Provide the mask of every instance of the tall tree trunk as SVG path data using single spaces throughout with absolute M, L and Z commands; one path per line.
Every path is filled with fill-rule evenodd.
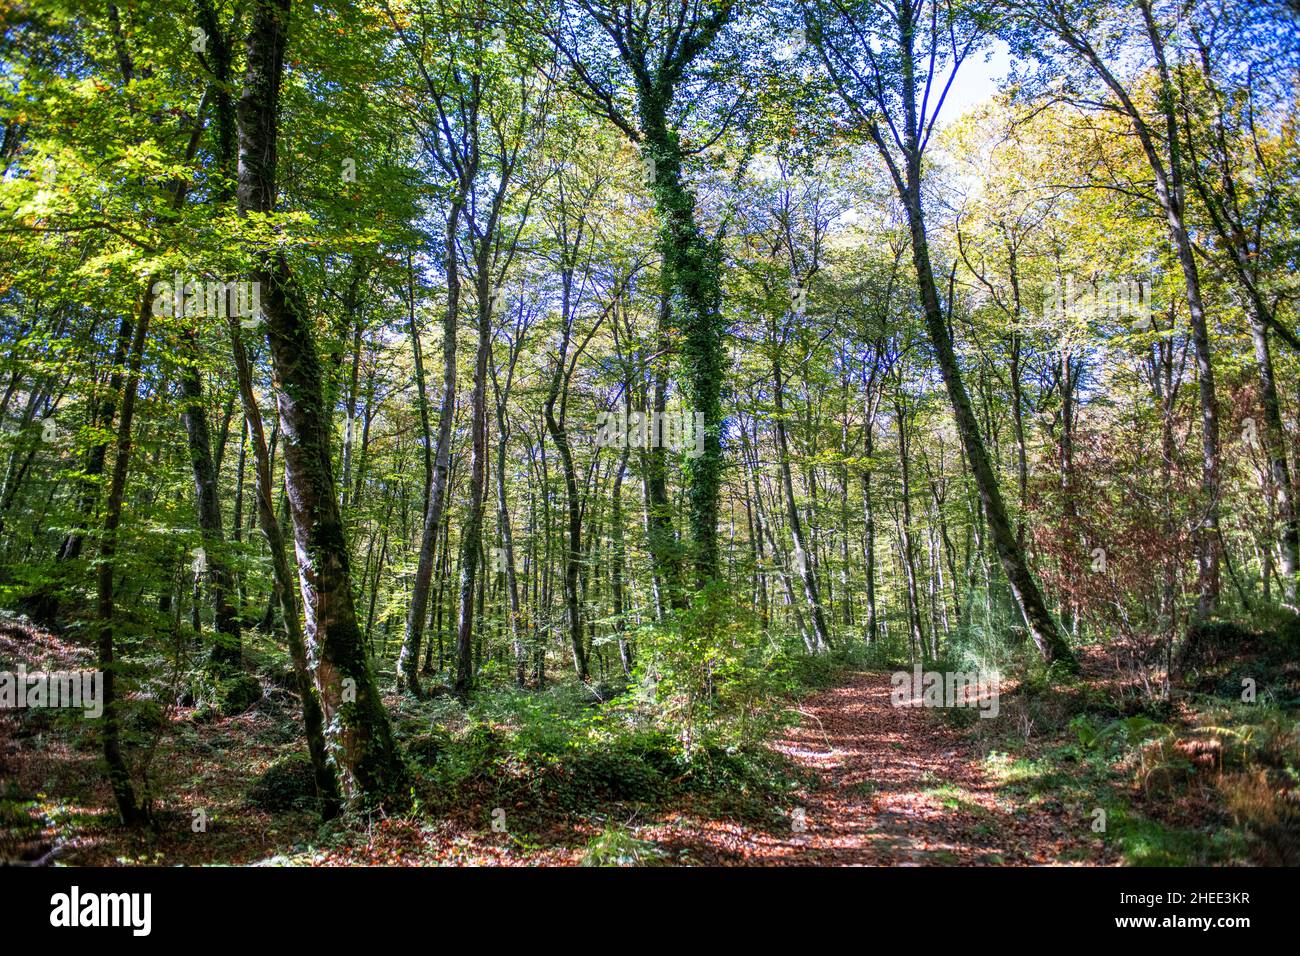
M 750 437 L 742 417 L 738 428 L 742 443 L 743 460 L 749 463 L 749 484 L 752 489 L 752 497 L 746 501 L 747 511 L 752 511 L 752 537 L 755 554 L 755 580 L 760 621 L 763 632 L 766 636 L 770 626 L 770 613 L 766 565 L 764 515 L 762 505 L 757 458 L 751 447 Z M 757 427 L 755 426 L 754 446 L 757 444 Z M 771 557 L 776 558 L 775 552 Z
M 422 346 L 415 308 L 416 284 L 412 257 L 408 252 L 408 272 L 409 276 L 408 299 L 408 329 L 411 339 L 415 378 L 417 389 L 417 401 L 421 424 L 422 456 L 424 471 L 420 512 L 422 516 L 427 511 L 428 501 L 433 479 L 433 465 L 434 459 L 433 438 L 430 425 L 430 413 Z
M 866 638 L 867 644 L 874 644 L 879 638 L 879 620 L 877 608 L 876 581 L 875 524 L 873 498 L 871 457 L 874 453 L 874 432 L 873 411 L 869 409 L 867 419 L 864 425 L 864 455 L 867 462 L 861 473 L 864 526 L 864 569 L 867 609 Z
M 305 638 L 323 711 L 327 745 L 338 772 L 343 798 L 354 804 L 402 803 L 408 791 L 406 770 L 390 729 L 359 628 L 353 600 L 348 553 L 334 485 L 330 452 L 331 426 L 325 404 L 323 375 L 304 298 L 283 251 L 261 250 L 254 272 L 255 281 L 260 282 L 284 441 L 284 460 L 305 614 Z M 272 213 L 275 209 L 279 95 L 290 14 L 290 0 L 261 0 L 255 5 L 246 50 L 245 89 L 238 105 L 239 131 L 238 199 L 240 215 Z
M 1063 569 L 1067 581 L 1072 581 L 1079 572 L 1079 564 L 1075 557 L 1079 544 L 1079 519 L 1075 488 L 1073 459 L 1075 386 L 1073 366 L 1068 348 L 1062 348 L 1059 387 L 1061 399 L 1061 424 L 1059 486 L 1063 503 L 1065 530 L 1062 552 L 1064 556 Z M 1078 602 L 1068 590 L 1062 601 L 1062 621 L 1067 633 L 1076 633 L 1078 628 Z
M 921 620 L 919 602 L 920 602 L 912 527 L 910 473 L 906 415 L 901 403 L 896 403 L 895 408 L 899 445 L 902 513 L 899 524 L 900 549 L 905 578 L 907 610 L 912 643 L 922 649 L 926 648 L 926 635 Z
M 195 491 L 195 505 L 203 546 L 202 572 L 206 578 L 208 592 L 214 608 L 214 637 L 209 659 L 214 666 L 221 670 L 237 669 L 242 666 L 241 629 L 237 609 L 232 600 L 235 590 L 234 576 L 226 555 L 219 496 L 218 475 L 213 458 L 209 426 L 198 365 L 199 353 L 196 330 L 184 330 L 182 334 L 183 367 L 179 376 L 188 449 Z
M 657 619 L 664 620 L 670 609 L 679 610 L 687 606 L 679 544 L 673 523 L 673 510 L 667 490 L 667 451 L 660 443 L 641 450 L 645 520 L 648 549 L 652 559 L 652 581 Z M 671 283 L 665 276 L 660 294 L 657 316 L 657 352 L 649 388 L 649 412 L 660 422 L 666 410 L 668 382 L 666 371 L 667 356 L 670 346 L 668 330 L 671 319 Z
M 344 305 L 345 314 L 354 319 L 351 353 L 352 358 L 345 407 L 345 424 L 341 462 L 341 494 L 340 507 L 346 512 L 352 499 L 350 495 L 353 478 L 353 465 L 357 410 L 359 398 L 359 387 L 363 322 L 360 314 L 352 315 L 356 308 L 356 300 L 353 295 L 345 296 Z
M 1165 215 L 1183 276 L 1196 362 L 1202 426 L 1202 502 L 1204 517 L 1200 524 L 1198 552 L 1198 613 L 1203 617 L 1215 613 L 1221 588 L 1219 564 L 1221 543 L 1219 524 L 1220 498 L 1220 441 L 1217 398 L 1208 329 L 1202 298 L 1200 275 L 1186 221 L 1186 201 L 1182 159 L 1173 88 L 1165 55 L 1164 41 L 1148 0 L 1139 3 L 1155 60 L 1160 83 L 1157 100 L 1164 123 L 1168 165 L 1167 169 L 1161 164 L 1155 137 L 1148 132 L 1137 108 L 1129 104 L 1139 141 L 1147 155 L 1153 172 L 1156 196 Z
M 1023 550 L 1025 543 L 1025 523 L 1028 500 L 1028 464 L 1024 418 L 1021 319 L 1021 298 L 1017 251 L 1014 242 L 1007 241 L 1008 260 L 1013 302 L 1009 376 L 1011 389 L 1012 417 L 1017 456 L 1017 477 L 1018 503 L 1016 525 L 1017 542 Z
M 524 688 L 526 677 L 527 651 L 521 621 L 522 615 L 516 566 L 514 540 L 506 483 L 507 451 L 510 433 L 508 425 L 507 409 L 509 383 L 508 379 L 507 390 L 496 397 L 497 420 L 497 458 L 496 481 L 498 526 L 501 537 L 501 571 L 505 573 L 508 605 L 508 624 L 515 663 L 515 681 L 517 687 Z
M 583 621 L 579 588 L 582 560 L 582 511 L 575 470 L 563 423 L 555 418 L 553 405 L 547 405 L 547 424 L 560 456 L 566 495 L 566 545 L 564 559 L 564 594 L 570 641 L 575 671 L 579 680 L 586 681 L 589 675 L 583 639 Z
M 116 457 L 106 500 L 103 528 L 99 547 L 97 581 L 98 649 L 98 669 L 103 673 L 101 739 L 110 782 L 121 819 L 126 825 L 134 825 L 149 819 L 149 807 L 138 805 L 128 766 L 121 752 L 120 723 L 116 690 L 114 565 L 119 543 L 119 532 L 132 449 L 132 428 L 142 360 L 152 308 L 151 281 L 146 287 L 129 349 L 116 438 Z
M 1220 442 L 1217 399 L 1208 329 L 1201 291 L 1199 271 L 1187 226 L 1182 148 L 1177 121 L 1174 93 L 1165 53 L 1164 29 L 1157 23 L 1149 0 L 1138 0 L 1139 8 L 1156 66 L 1156 104 L 1163 129 L 1157 133 L 1127 89 L 1069 17 L 1065 8 L 1048 10 L 1044 25 L 1064 40 L 1090 67 L 1116 98 L 1120 112 L 1127 116 L 1153 175 L 1153 185 L 1183 277 L 1197 371 L 1202 437 L 1201 513 L 1197 515 L 1198 612 L 1202 618 L 1215 612 L 1220 595 Z
M 568 383 L 566 367 L 572 322 L 570 290 L 572 286 L 572 273 L 566 270 L 562 278 L 562 337 L 544 408 L 546 427 L 556 446 L 560 459 L 567 504 L 567 541 L 564 559 L 564 591 L 573 660 L 578 679 L 586 682 L 589 668 L 583 637 L 582 603 L 579 594 L 579 581 L 582 563 L 582 510 L 575 467 L 565 425 Z M 560 406 L 558 418 L 556 414 L 557 401 Z
M 916 73 L 917 10 L 908 2 L 896 6 L 901 74 L 902 136 L 900 153 L 895 154 L 877 120 L 864 113 L 862 104 L 855 104 L 860 115 L 867 115 L 867 133 L 886 164 L 907 217 L 913 263 L 928 336 L 935 351 L 956 424 L 996 550 L 1033 640 L 1047 663 L 1058 662 L 1068 670 L 1077 670 L 1077 663 L 1049 610 L 1010 522 L 998 479 L 987 451 L 962 375 L 934 276 L 925 225 L 922 183 L 922 154 L 924 149 L 917 109 L 922 106 Z
M 614 623 L 622 666 L 625 674 L 630 675 L 634 664 L 634 652 L 627 634 L 624 597 L 624 567 L 626 560 L 623 522 L 622 485 L 630 451 L 625 442 L 613 480 L 611 508 L 612 565 L 611 578 Z
M 254 459 L 257 517 L 271 556 L 273 578 L 272 599 L 280 604 L 288 648 L 302 707 L 305 733 L 317 792 L 324 819 L 332 818 L 339 810 L 338 786 L 334 771 L 328 759 L 320 695 L 312 679 L 311 667 L 299 617 L 292 573 L 280 524 L 275 513 L 272 467 L 261 413 L 252 387 L 252 369 L 243 345 L 239 323 L 231 318 L 229 325 L 240 396 Z
M 469 481 L 470 501 L 461 539 L 459 582 L 459 611 L 456 646 L 457 656 L 456 693 L 462 700 L 467 698 L 474 684 L 475 675 L 472 656 L 473 645 L 475 588 L 479 569 L 488 453 L 487 444 L 486 382 L 488 357 L 491 347 L 491 309 L 488 271 L 481 262 L 477 277 L 478 295 L 478 329 L 471 416 L 471 471 Z
M 652 194 L 659 223 L 659 243 L 663 260 L 663 274 L 678 325 L 685 331 L 679 358 L 685 366 L 686 393 L 693 413 L 704 416 L 703 454 L 689 461 L 687 471 L 691 542 L 698 587 L 715 579 L 718 560 L 717 528 L 722 469 L 722 388 L 725 354 L 723 343 L 725 324 L 721 314 L 722 293 L 718 245 L 703 234 L 695 220 L 695 197 L 682 178 L 682 152 L 677 132 L 667 124 L 670 92 L 658 84 L 638 90 L 644 148 L 654 163 Z
M 773 374 L 777 445 L 782 486 L 787 507 L 787 515 L 796 551 L 796 571 L 800 578 L 813 626 L 813 636 L 816 650 L 821 651 L 827 649 L 831 643 L 826 617 L 821 601 L 815 569 L 808 547 L 803 526 L 795 499 L 789 457 L 789 450 L 784 420 L 785 416 L 783 393 L 784 383 L 779 362 L 774 358 L 772 368 Z
M 1228 101 L 1213 79 L 1214 69 L 1210 43 L 1205 35 L 1194 30 L 1192 36 L 1200 57 L 1201 73 L 1214 102 L 1211 123 L 1212 144 L 1206 154 L 1198 155 L 1197 136 L 1190 123 L 1190 111 L 1185 99 L 1184 108 L 1188 154 L 1186 174 L 1207 213 L 1209 222 L 1226 251 L 1234 276 L 1243 291 L 1258 369 L 1265 428 L 1265 449 L 1269 459 L 1270 478 L 1281 526 L 1278 541 L 1284 600 L 1294 608 L 1296 603 L 1300 529 L 1297 525 L 1296 490 L 1291 480 L 1285 429 L 1282 420 L 1268 334 L 1271 327 L 1277 329 L 1293 346 L 1297 346 L 1295 336 L 1278 323 L 1258 284 L 1261 265 L 1258 231 L 1250 229 L 1243 220 L 1230 143 L 1236 137 L 1228 131 L 1224 105 Z M 1168 122 L 1172 120 L 1172 93 L 1167 70 L 1161 74 Z M 1150 40 L 1158 51 L 1161 43 L 1158 32 L 1151 32 L 1151 11 L 1144 6 Z M 1217 168 L 1220 190 L 1217 194 L 1212 190 L 1207 173 Z M 1272 555 L 1266 550 L 1264 578 L 1266 600 L 1268 596 L 1268 567 Z M 1248 98 L 1254 94 L 1249 79 L 1245 91 Z
M 934 347 L 953 413 L 998 557 L 1039 652 L 1048 663 L 1058 662 L 1068 670 L 1077 670 L 1077 663 L 1048 609 L 1009 520 L 997 478 L 981 437 L 979 426 L 963 381 L 932 271 L 921 202 L 919 156 L 909 161 L 907 189 L 904 196 L 912 241 L 913 262 L 917 275 L 928 335 Z
M 1273 493 L 1276 497 L 1277 511 L 1281 526 L 1279 537 L 1279 566 L 1284 600 L 1294 607 L 1297 601 L 1297 575 L 1300 556 L 1300 532 L 1286 447 L 1285 430 L 1282 419 L 1266 323 L 1257 308 L 1248 310 L 1260 382 L 1260 400 L 1264 414 L 1264 438 Z
M 435 547 L 442 520 L 450 467 L 452 427 L 455 413 L 456 365 L 460 280 L 457 250 L 460 204 L 459 199 L 452 204 L 447 219 L 445 237 L 448 298 L 443 327 L 443 387 L 432 483 L 426 491 L 426 509 L 404 638 L 397 662 L 398 685 L 417 695 L 421 692 L 419 680 L 420 654 L 435 558 Z
M 848 381 L 847 376 L 842 380 L 841 395 L 841 405 L 842 413 L 840 451 L 842 461 L 837 470 L 840 487 L 840 547 L 842 607 L 842 622 L 846 634 L 851 632 L 855 618 L 850 575 L 850 537 L 849 494 L 850 476 L 848 464 L 849 449 Z M 842 366 L 847 369 L 847 355 L 841 355 Z

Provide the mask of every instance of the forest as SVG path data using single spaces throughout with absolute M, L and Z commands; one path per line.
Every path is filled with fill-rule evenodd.
M 22 865 L 1028 866 L 1300 865 L 1300 11 L 1294 0 L 7 0 L 0 20 L 0 861 Z

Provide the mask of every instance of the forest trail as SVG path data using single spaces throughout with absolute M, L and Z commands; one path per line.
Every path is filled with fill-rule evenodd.
M 804 718 L 772 745 L 808 771 L 815 783 L 796 795 L 788 832 L 768 833 L 735 823 L 683 816 L 641 832 L 693 862 L 728 865 L 984 865 L 1104 862 L 1100 841 L 1090 839 L 1088 819 L 1051 800 L 1029 804 L 991 777 L 977 743 L 934 710 L 892 707 L 889 673 L 860 673 L 805 700 L 799 708 Z

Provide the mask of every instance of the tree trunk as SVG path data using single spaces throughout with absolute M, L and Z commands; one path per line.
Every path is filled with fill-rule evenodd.
M 1077 670 L 1077 663 L 1048 609 L 1010 523 L 997 479 L 980 434 L 979 425 L 967 394 L 943 312 L 931 266 L 920 195 L 919 163 L 909 163 L 909 183 L 905 198 L 912 243 L 913 260 L 925 315 L 927 332 L 935 350 L 958 430 L 980 498 L 997 555 L 1028 626 L 1031 637 L 1046 662 L 1059 663 L 1068 670 Z
M 567 272 L 562 278 L 564 289 L 562 296 L 562 338 L 544 409 L 547 430 L 555 443 L 560 459 L 566 495 L 567 513 L 567 544 L 564 559 L 564 594 L 574 665 L 579 681 L 587 681 L 589 667 L 583 637 L 582 603 L 579 596 L 579 580 L 582 562 L 582 511 L 575 468 L 564 422 L 568 382 L 565 374 L 572 319 L 570 303 L 571 274 Z M 560 405 L 559 418 L 555 415 L 557 401 Z
M 667 489 L 666 449 L 658 444 L 641 451 L 647 546 L 652 558 L 652 579 L 657 619 L 664 620 L 670 609 L 679 610 L 687 606 L 679 545 L 673 523 L 673 511 Z M 658 356 L 655 362 L 649 391 L 651 400 L 648 411 L 655 416 L 663 416 L 667 406 L 666 356 L 669 349 L 668 327 L 671 320 L 671 290 L 665 277 L 658 308 Z
M 280 603 L 288 648 L 302 706 L 305 733 L 323 818 L 329 819 L 337 814 L 339 807 L 338 784 L 328 759 L 320 696 L 313 682 L 294 592 L 294 585 L 283 534 L 275 512 L 273 476 L 261 413 L 253 390 L 251 367 L 242 342 L 239 323 L 231 319 L 230 332 L 240 395 L 254 458 L 257 518 L 271 555 L 273 577 L 272 600 Z
M 450 466 L 452 425 L 455 413 L 456 363 L 460 282 L 456 240 L 460 211 L 459 202 L 454 202 L 448 215 L 445 237 L 448 299 L 443 328 L 443 388 L 432 484 L 426 491 L 427 502 L 415 577 L 413 582 L 405 634 L 397 665 L 399 689 L 404 686 L 416 695 L 420 694 L 419 673 L 420 653 L 435 557 L 435 545 L 441 524 Z
M 509 382 L 506 392 L 498 395 L 496 400 L 498 432 L 497 441 L 497 464 L 496 479 L 498 526 L 501 537 L 501 562 L 506 580 L 508 608 L 508 623 L 515 663 L 515 681 L 517 687 L 524 687 L 526 678 L 527 650 L 521 624 L 521 608 L 515 558 L 514 538 L 507 496 L 506 473 L 509 432 L 507 416 L 507 404 L 509 396 Z
M 471 461 L 469 510 L 462 530 L 459 579 L 459 611 L 456 646 L 457 658 L 456 693 L 463 700 L 467 698 L 474 684 L 475 675 L 473 665 L 474 602 L 481 544 L 488 451 L 487 440 L 486 378 L 488 357 L 491 347 L 491 310 L 488 271 L 480 265 L 478 272 L 478 331 L 471 416 Z
M 614 620 L 621 662 L 625 674 L 631 675 L 634 664 L 634 652 L 627 634 L 624 599 L 624 565 L 626 560 L 623 521 L 622 496 L 622 485 L 630 450 L 625 444 L 613 480 L 611 512 L 612 561 L 611 580 Z
M 1266 322 L 1255 308 L 1248 311 L 1260 382 L 1260 399 L 1264 414 L 1264 440 L 1268 457 L 1272 491 L 1276 497 L 1278 518 L 1281 524 L 1279 539 L 1279 567 L 1284 601 L 1294 607 L 1297 600 L 1297 575 L 1300 552 L 1300 535 L 1285 441 L 1285 430 L 1281 415 Z
M 774 359 L 773 366 L 774 397 L 776 416 L 777 447 L 782 484 L 796 556 L 796 571 L 800 578 L 812 621 L 815 646 L 816 651 L 826 650 L 831 644 L 830 635 L 821 601 L 815 568 L 808 550 L 803 527 L 794 495 L 789 457 L 789 452 L 784 420 L 783 380 L 779 362 Z
M 98 669 L 103 673 L 101 739 L 111 787 L 123 824 L 132 825 L 147 821 L 150 809 L 137 803 L 129 769 L 121 751 L 118 703 L 116 693 L 114 567 L 132 446 L 132 428 L 142 360 L 151 313 L 151 280 L 144 290 L 143 301 L 129 348 L 116 441 L 116 455 L 105 506 L 105 515 L 98 557 L 97 590 L 98 644 Z
M 205 575 L 214 610 L 214 636 L 209 661 L 220 670 L 238 669 L 242 664 L 241 631 L 237 609 L 232 601 L 235 588 L 234 577 L 224 551 L 224 534 L 219 498 L 218 475 L 213 458 L 209 427 L 198 366 L 199 352 L 196 329 L 181 332 L 184 365 L 180 377 L 183 417 L 194 484 L 196 513 L 203 543 L 202 565 L 198 570 Z
M 690 529 L 697 586 L 702 586 L 715 579 L 718 559 L 717 526 L 723 457 L 721 388 L 724 376 L 723 319 L 721 315 L 721 290 L 718 246 L 701 232 L 695 220 L 695 197 L 682 178 L 682 153 L 677 133 L 667 125 L 668 95 L 664 89 L 643 87 L 638 96 L 645 150 L 655 164 L 651 190 L 659 223 L 659 241 L 665 285 L 669 289 L 676 322 L 685 332 L 679 355 L 685 367 L 686 390 L 692 413 L 704 415 L 703 454 L 689 461 L 687 471 Z
M 284 436 L 284 461 L 305 614 L 305 638 L 323 710 L 327 746 L 338 770 L 342 796 L 353 805 L 402 804 L 408 791 L 406 771 L 392 735 L 358 625 L 353 599 L 348 553 L 334 486 L 330 448 L 332 428 L 324 399 L 323 375 L 304 298 L 283 251 L 261 250 L 253 276 L 264 288 L 262 300 L 274 370 L 280 421 Z M 240 215 L 273 213 L 275 207 L 279 96 L 291 0 L 263 0 L 255 7 L 247 43 L 245 88 L 238 106 L 239 130 L 238 198 Z
M 899 523 L 900 547 L 905 578 L 908 618 L 912 642 L 918 647 L 926 649 L 926 635 L 921 621 L 915 551 L 912 530 L 910 472 L 906 414 L 901 402 L 895 402 L 895 411 L 899 444 L 902 516 Z
M 863 500 L 865 581 L 867 609 L 866 642 L 873 645 L 879 638 L 879 623 L 876 594 L 875 519 L 874 514 L 872 480 L 873 474 L 870 461 L 874 451 L 874 433 L 873 410 L 869 408 L 867 420 L 864 425 L 864 453 L 867 463 L 861 474 Z

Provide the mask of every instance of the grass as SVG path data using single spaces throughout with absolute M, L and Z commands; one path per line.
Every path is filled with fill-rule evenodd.
M 946 783 L 921 791 L 921 796 L 937 802 L 946 809 L 964 811 L 980 816 L 989 816 L 990 812 L 987 808 L 971 799 L 969 792 L 956 785 Z
M 1105 810 L 1105 830 L 1094 835 L 1130 866 L 1228 865 L 1300 862 L 1300 806 L 1295 795 L 1300 778 L 1300 736 L 1295 709 L 1272 701 L 1250 703 L 1199 693 L 1181 694 L 1174 703 L 1155 702 L 1148 713 L 1117 712 L 1113 705 L 1096 706 L 1097 689 L 1084 686 L 1059 690 L 1034 689 L 1035 701 L 1019 701 L 1019 708 L 1047 712 L 1042 696 L 1057 695 L 1054 720 L 1041 722 L 1031 737 L 1005 732 L 984 759 L 985 774 L 1010 800 L 1025 806 L 1061 803 L 1083 823 L 1092 820 L 1097 809 Z
M 609 825 L 587 843 L 582 858 L 582 865 L 591 867 L 646 866 L 664 862 L 665 856 L 653 843 L 636 838 L 626 828 L 616 825 Z

